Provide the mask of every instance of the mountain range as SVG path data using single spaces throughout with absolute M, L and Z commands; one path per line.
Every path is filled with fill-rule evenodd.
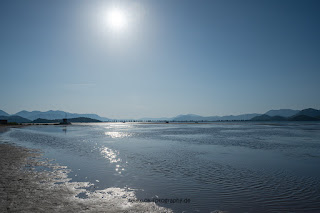
M 179 115 L 175 117 L 169 118 L 165 117 L 161 118 L 143 118 L 138 120 L 147 121 L 212 121 L 241 120 L 264 121 L 295 121 L 316 120 L 320 120 L 320 110 L 310 108 L 302 110 L 283 109 L 275 110 L 270 110 L 263 114 L 252 113 L 250 114 L 233 115 L 223 116 L 202 116 L 193 114 Z M 63 111 L 56 111 L 50 110 L 45 112 L 37 111 L 26 111 L 24 110 L 12 115 L 0 110 L 0 120 L 5 118 L 8 122 L 27 123 L 38 121 L 39 123 L 48 122 L 46 123 L 55 122 L 64 118 L 73 119 L 73 122 L 92 122 L 107 121 L 111 121 L 111 119 L 100 116 L 96 114 L 85 114 L 71 113 Z M 126 119 L 122 119 L 125 121 Z
M 295 114 L 293 114 L 293 111 L 289 110 L 285 110 L 281 111 L 280 109 L 279 113 L 274 112 L 277 110 L 271 110 L 266 113 L 262 115 L 257 116 L 249 120 L 256 121 L 320 121 L 320 110 L 312 109 L 313 108 L 309 108 L 299 111 L 295 112 Z
M 277 121 L 287 120 L 291 117 L 297 115 L 302 115 L 312 117 L 318 117 L 315 115 L 318 115 L 316 111 L 320 111 L 310 108 L 299 111 L 301 110 L 284 109 L 274 110 L 270 110 L 263 114 L 254 113 L 250 114 L 233 115 L 223 116 L 203 116 L 191 114 L 181 115 L 175 116 L 177 117 L 167 118 L 143 118 L 140 120 L 157 121 L 165 121 L 163 120 L 170 121 L 215 121 L 238 120 L 243 120 L 264 121 L 268 121 L 272 120 Z M 305 117 L 305 119 L 309 119 L 307 118 Z
M 271 110 L 265 113 L 265 115 L 272 116 L 277 116 L 288 117 L 296 115 L 299 111 L 300 113 L 300 110 L 284 109 L 281 109 L 277 110 Z
M 63 118 L 67 118 L 72 122 L 94 122 L 109 121 L 110 119 L 103 117 L 98 116 L 100 115 L 94 114 L 84 114 L 72 113 L 61 111 L 56 111 L 50 110 L 45 112 L 37 111 L 26 111 L 24 110 L 12 115 L 9 114 L 2 110 L 0 110 L 0 120 L 8 120 L 8 122 L 25 123 L 30 123 L 34 122 L 43 123 L 51 123 L 60 122 Z
M 215 121 L 234 120 L 249 120 L 254 117 L 259 115 L 261 114 L 253 113 L 251 114 L 232 115 L 224 116 L 202 116 L 190 114 L 184 115 L 180 115 L 173 118 L 172 117 L 172 121 Z
M 102 121 L 109 121 L 110 119 L 103 117 L 101 117 L 96 114 L 83 114 L 71 113 L 63 111 L 56 111 L 50 110 L 45 112 L 37 111 L 31 111 L 31 112 L 23 110 L 13 115 L 15 116 L 19 116 L 21 117 L 29 120 L 32 121 L 39 118 L 43 119 L 52 120 L 67 118 L 69 119 L 73 118 L 77 118 L 82 117 L 94 119 Z
M 154 118 L 142 118 L 138 120 L 151 121 L 212 121 L 231 120 L 249 120 L 252 118 L 262 114 L 253 113 L 251 114 L 232 115 L 224 116 L 202 116 L 193 114 L 179 115 L 178 116 L 169 118 L 170 117 Z
M 223 116 L 202 116 L 193 114 L 179 115 L 175 117 L 169 118 L 144 118 L 140 120 L 157 121 L 165 121 L 163 120 L 170 121 L 213 121 L 242 120 L 265 121 L 282 121 L 293 120 L 291 121 L 298 120 L 296 121 L 303 120 L 315 120 L 319 119 L 320 114 L 320 110 L 310 108 L 299 111 L 301 110 L 284 109 L 274 110 L 270 110 L 263 114 L 254 113 L 250 114 L 233 115 Z
M 96 122 L 94 123 L 100 122 L 102 121 L 95 119 L 94 119 L 83 117 L 77 117 L 79 118 L 74 118 L 68 119 L 68 122 L 83 123 L 89 123 Z M 39 118 L 35 120 L 34 119 L 33 123 L 60 123 L 64 121 L 61 119 L 50 120 L 46 119 Z

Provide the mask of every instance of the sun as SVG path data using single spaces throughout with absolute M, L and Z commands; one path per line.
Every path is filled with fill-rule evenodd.
M 109 28 L 114 31 L 120 31 L 124 30 L 127 26 L 127 22 L 128 22 L 126 13 L 125 12 L 125 11 L 119 8 L 114 8 L 110 10 L 109 10 L 106 17 L 106 21 Z

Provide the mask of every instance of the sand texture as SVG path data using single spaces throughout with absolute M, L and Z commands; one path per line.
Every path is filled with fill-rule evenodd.
M 129 202 L 127 201 L 136 199 L 134 192 L 118 188 L 108 188 L 104 190 L 98 190 L 94 192 L 89 192 L 86 188 L 92 184 L 85 182 L 71 182 L 67 175 L 69 171 L 66 167 L 56 165 L 49 161 L 41 158 L 41 152 L 12 145 L 0 143 L 0 212 L 171 212 L 170 210 L 158 206 L 153 203 Z M 88 198 L 84 200 L 76 196 L 80 193 L 85 193 Z

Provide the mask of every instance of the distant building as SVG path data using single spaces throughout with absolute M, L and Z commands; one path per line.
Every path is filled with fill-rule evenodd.
M 4 124 L 2 125 L 8 124 L 8 120 L 0 120 L 0 124 Z

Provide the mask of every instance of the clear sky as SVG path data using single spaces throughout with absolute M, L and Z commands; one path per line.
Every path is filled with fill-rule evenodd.
M 104 117 L 115 118 L 169 117 L 180 114 L 221 115 L 248 113 L 262 113 L 268 110 L 285 108 L 300 109 L 311 107 L 320 109 L 320 88 L 320 0 L 267 0 L 263 1 L 255 0 L 152 0 L 131 1 L 31 0 L 0 0 L 0 77 L 1 81 L 0 98 L 0 109 L 10 113 L 15 113 L 21 110 L 60 110 L 79 113 L 96 113 Z M 117 8 L 124 17 L 124 26 L 120 29 L 112 28 L 107 20 L 112 8 Z

